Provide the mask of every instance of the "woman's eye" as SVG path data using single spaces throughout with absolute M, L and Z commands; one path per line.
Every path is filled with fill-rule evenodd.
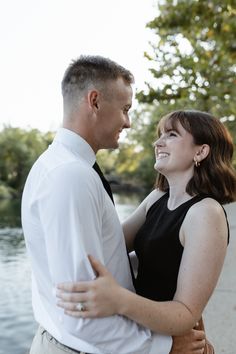
M 177 136 L 177 134 L 175 132 L 171 131 L 170 133 L 169 131 L 169 136 Z

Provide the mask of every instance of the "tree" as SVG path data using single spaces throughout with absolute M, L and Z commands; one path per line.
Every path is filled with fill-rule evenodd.
M 152 83 L 146 83 L 146 89 L 138 92 L 137 98 L 141 106 L 136 115 L 133 131 L 139 131 L 133 135 L 139 144 L 144 142 L 143 148 L 147 150 L 147 142 L 150 136 L 150 131 L 155 132 L 155 126 L 160 117 L 172 110 L 179 109 L 196 109 L 210 112 L 223 121 L 229 129 L 236 143 L 236 107 L 235 103 L 236 89 L 236 1 L 206 0 L 167 0 L 158 2 L 157 15 L 147 26 L 155 33 L 156 42 L 151 45 L 150 53 L 145 53 L 145 57 L 150 61 L 150 70 L 153 76 Z M 144 109 L 148 112 L 143 120 Z M 149 173 L 153 173 L 150 169 Z
M 164 101 L 172 106 L 174 103 L 191 105 L 211 112 L 219 117 L 236 117 L 236 107 L 233 100 L 236 89 L 236 2 L 215 0 L 210 1 L 198 0 L 188 0 L 174 1 L 166 0 L 164 4 L 159 6 L 160 14 L 146 26 L 156 32 L 157 41 L 153 46 L 153 56 L 144 54 L 154 65 L 151 71 L 157 80 L 157 85 L 153 87 L 149 85 L 149 91 L 146 95 L 142 92 L 138 96 L 142 102 Z
M 28 131 L 18 128 L 7 126 L 0 132 L 0 197 L 17 197 L 21 196 L 26 178 L 31 167 L 37 158 L 47 147 L 52 140 L 53 136 L 53 133 L 48 133 L 44 134 L 36 129 Z

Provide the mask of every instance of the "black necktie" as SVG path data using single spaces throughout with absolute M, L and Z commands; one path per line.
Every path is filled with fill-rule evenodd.
M 111 199 L 114 205 L 114 202 L 111 188 L 109 183 L 104 176 L 98 164 L 97 163 L 96 161 L 95 164 L 93 166 L 94 169 L 98 174 L 106 191 Z
M 114 205 L 114 202 L 111 188 L 109 183 L 104 176 L 97 162 L 95 162 L 95 164 L 93 166 L 94 169 L 98 174 L 106 191 L 111 199 Z M 131 273 L 133 283 L 135 286 L 135 278 L 133 270 L 129 256 L 128 251 L 127 254 L 129 262 Z

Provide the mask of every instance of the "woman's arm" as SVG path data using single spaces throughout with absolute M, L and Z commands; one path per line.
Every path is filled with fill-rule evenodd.
M 222 267 L 226 252 L 227 244 L 227 225 L 224 213 L 222 207 L 213 200 L 208 198 L 198 203 L 191 208 L 187 214 L 180 233 L 181 240 L 184 244 L 184 250 L 179 272 L 176 294 L 173 301 L 159 302 L 149 300 L 133 293 L 119 286 L 112 277 L 101 264 L 96 261 L 92 260 L 92 264 L 99 274 L 98 278 L 92 282 L 80 283 L 75 284 L 73 289 L 70 284 L 62 286 L 61 289 L 68 291 L 75 290 L 79 292 L 72 295 L 68 293 L 59 294 L 62 301 L 61 306 L 69 311 L 68 314 L 80 317 L 93 317 L 108 316 L 116 313 L 122 315 L 126 316 L 135 321 L 154 331 L 171 335 L 180 335 L 193 328 L 200 317 L 203 310 L 216 285 Z M 77 301 L 85 302 L 86 311 L 82 312 L 76 311 L 75 304 L 70 301 L 79 302 Z
M 128 252 L 129 252 L 133 251 L 133 245 L 134 239 L 138 231 L 145 221 L 147 211 L 153 203 L 157 201 L 164 193 L 159 191 L 155 189 L 147 196 L 132 214 L 122 223 L 123 231 L 125 237 L 126 245 Z
M 195 319 L 200 317 L 216 285 L 221 272 L 226 254 L 228 241 L 228 226 L 224 211 L 221 205 L 211 198 L 207 198 L 191 207 L 187 215 L 180 231 L 180 240 L 184 248 L 184 250 L 178 276 L 177 289 L 173 300 L 183 301 L 187 307 L 191 309 Z
M 154 331 L 171 334 L 180 334 L 194 326 L 200 317 L 215 287 L 221 271 L 226 252 L 228 230 L 225 216 L 222 208 L 218 203 L 211 199 L 207 198 L 198 203 L 191 208 L 187 214 L 181 230 L 181 238 L 184 245 L 184 250 L 179 272 L 177 284 L 177 289 L 173 301 L 165 302 L 161 302 L 151 301 L 129 292 L 125 289 L 120 289 L 117 298 L 119 304 L 118 309 L 119 314 L 124 315 Z

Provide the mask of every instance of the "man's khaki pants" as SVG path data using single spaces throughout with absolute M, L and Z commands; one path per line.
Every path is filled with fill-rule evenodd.
M 30 354 L 86 354 L 86 353 L 74 350 L 60 343 L 53 337 L 43 328 L 40 325 L 33 340 L 30 351 Z

